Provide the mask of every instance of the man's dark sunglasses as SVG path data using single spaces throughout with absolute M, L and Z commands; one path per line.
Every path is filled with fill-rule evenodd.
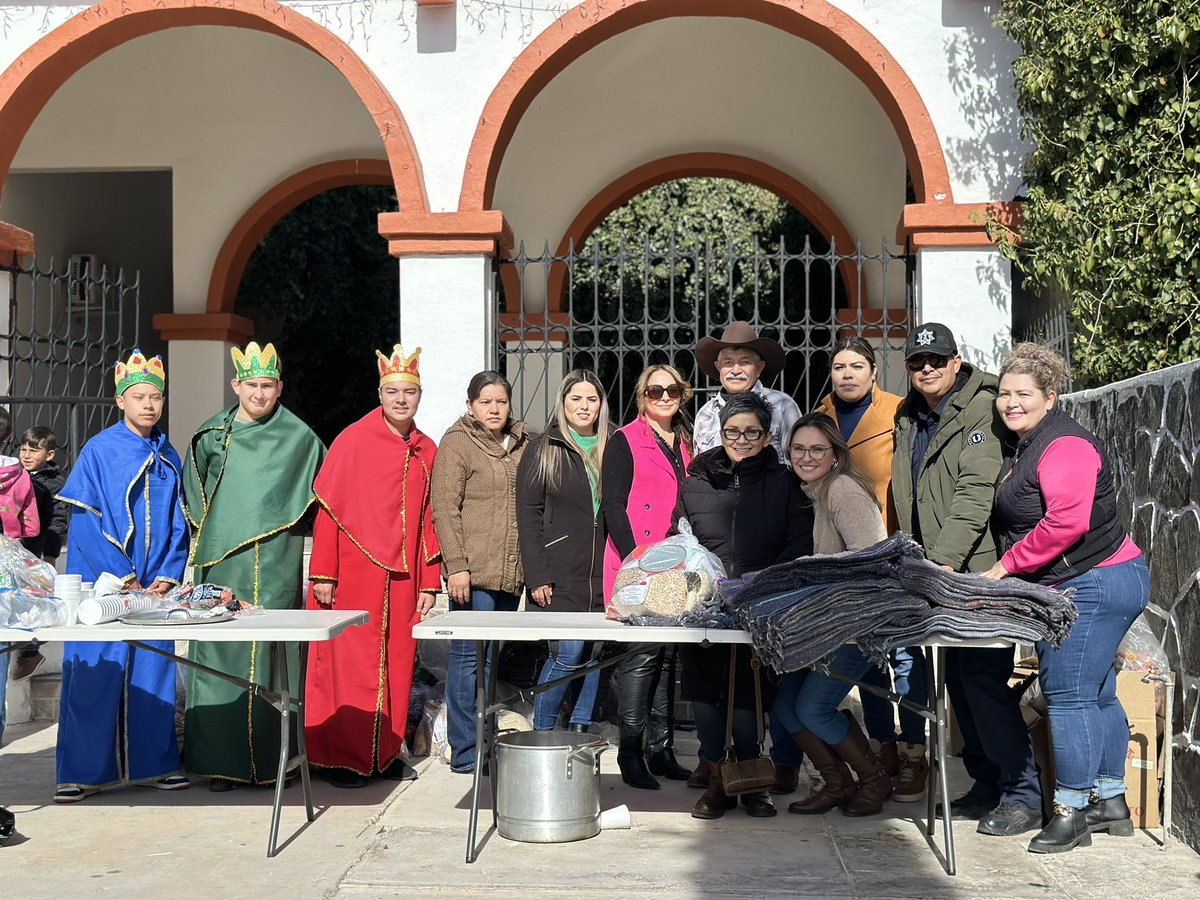
M 941 369 L 947 366 L 951 357 L 947 355 L 933 354 L 923 354 L 907 359 L 905 362 L 907 369 L 911 372 L 919 372 L 923 370 L 928 363 L 934 370 Z

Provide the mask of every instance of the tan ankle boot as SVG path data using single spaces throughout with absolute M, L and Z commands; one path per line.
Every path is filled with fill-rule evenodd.
M 850 772 L 844 763 L 838 759 L 831 748 L 809 731 L 803 731 L 792 735 L 821 775 L 824 782 L 821 788 L 808 797 L 791 803 L 788 807 L 789 814 L 818 815 L 846 804 L 854 795 L 854 784 Z
M 928 770 L 924 744 L 911 744 L 902 742 L 899 746 L 901 754 L 900 773 L 896 783 L 893 799 L 899 802 L 917 802 L 926 796 L 926 785 Z

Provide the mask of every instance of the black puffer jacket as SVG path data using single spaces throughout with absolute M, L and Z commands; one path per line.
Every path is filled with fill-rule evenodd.
M 516 503 L 520 550 L 526 585 L 530 591 L 547 584 L 553 587 L 552 601 L 545 611 L 564 612 L 584 612 L 603 611 L 602 569 L 605 536 L 600 517 L 594 513 L 591 489 L 582 457 L 569 447 L 556 423 L 551 423 L 545 434 L 533 441 L 520 460 L 517 471 Z M 549 444 L 564 448 L 566 459 L 558 492 L 550 493 L 543 487 L 539 477 L 541 455 Z M 532 611 L 544 609 L 530 600 L 525 607 Z
M 685 516 L 700 544 L 721 558 L 729 577 L 737 577 L 776 563 L 812 554 L 813 507 L 802 489 L 802 483 L 790 469 L 780 465 L 775 450 L 769 446 L 756 456 L 733 465 L 722 446 L 701 454 L 692 461 L 675 513 L 675 521 Z M 683 661 L 683 696 L 690 701 L 722 703 L 728 691 L 728 649 L 724 647 L 702 648 L 692 643 L 680 647 L 680 656 Z M 738 668 L 735 684 L 735 706 L 750 708 L 755 704 L 749 654 L 744 647 L 738 654 Z M 767 682 L 763 700 L 768 706 L 772 692 Z

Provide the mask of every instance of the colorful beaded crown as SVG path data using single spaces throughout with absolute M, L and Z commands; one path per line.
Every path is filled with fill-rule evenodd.
M 408 382 L 420 386 L 419 359 L 421 348 L 417 348 L 410 356 L 406 357 L 400 344 L 395 344 L 390 358 L 385 356 L 381 351 L 376 350 L 380 379 L 380 386 L 393 382 L 400 381 Z
M 126 362 L 117 361 L 115 369 L 116 394 L 120 396 L 131 386 L 138 383 L 149 383 L 160 390 L 165 390 L 166 376 L 162 357 L 157 355 L 148 359 L 139 349 L 135 349 Z
M 238 347 L 231 348 L 231 356 L 235 369 L 237 381 L 255 378 L 265 378 L 280 379 L 280 364 L 277 352 L 271 343 L 267 343 L 264 347 L 260 348 L 256 342 L 251 341 L 243 352 Z

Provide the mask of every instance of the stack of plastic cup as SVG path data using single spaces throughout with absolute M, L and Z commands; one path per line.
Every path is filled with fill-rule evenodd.
M 78 575 L 58 574 L 55 578 L 55 586 L 54 593 L 67 607 L 67 624 L 72 625 L 76 623 L 79 606 L 82 600 L 82 577 Z

